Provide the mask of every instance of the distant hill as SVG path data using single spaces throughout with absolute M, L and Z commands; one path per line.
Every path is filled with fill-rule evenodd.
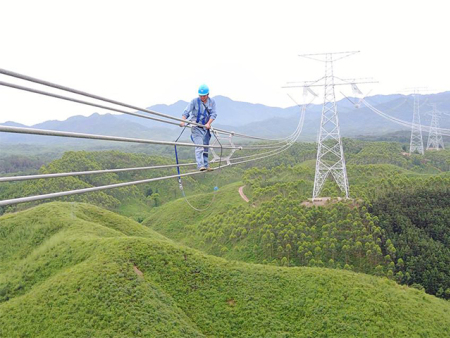
M 122 119 L 119 115 L 107 114 L 102 115 L 95 113 L 87 117 L 81 116 L 74 116 L 63 121 L 51 120 L 31 126 L 31 128 L 84 133 L 135 138 L 142 138 L 162 140 L 167 138 L 167 135 L 174 134 L 171 130 L 176 129 L 164 126 L 157 128 L 148 128 L 141 124 Z M 0 133 L 0 143 L 50 144 L 62 144 L 71 145 L 88 144 L 99 144 L 99 141 L 94 141 L 79 139 L 31 135 L 8 133 Z M 7 122 L 2 125 L 22 127 L 28 127 L 12 122 Z
M 232 126 L 232 128 L 243 126 L 256 122 L 260 122 L 275 117 L 288 118 L 292 118 L 298 109 L 295 107 L 285 108 L 271 107 L 260 104 L 255 104 L 237 101 L 234 101 L 228 97 L 220 96 L 215 96 L 214 99 L 218 108 L 218 117 L 217 124 L 224 126 Z M 180 118 L 188 103 L 185 101 L 179 101 L 171 105 L 155 105 L 147 108 L 148 109 Z M 159 127 L 161 124 L 155 121 L 142 119 L 134 116 L 126 115 L 120 115 L 120 117 L 128 121 L 132 121 L 150 127 Z
M 219 114 L 215 126 L 232 131 L 264 137 L 280 137 L 289 135 L 293 132 L 299 119 L 300 108 L 296 106 L 285 108 L 271 107 L 263 105 L 236 101 L 223 96 L 215 96 Z M 159 122 L 124 114 L 118 115 L 107 114 L 103 115 L 95 113 L 88 117 L 75 116 L 63 121 L 47 121 L 31 127 L 37 128 L 121 136 L 131 137 L 172 140 L 176 138 L 180 132 L 180 128 L 172 125 L 163 125 Z M 379 116 L 363 105 L 359 108 L 355 108 L 349 100 L 345 98 L 337 102 L 341 135 L 345 137 L 368 136 L 378 136 L 409 129 L 394 123 L 390 122 Z M 387 114 L 405 121 L 412 121 L 413 96 L 395 95 L 377 95 L 365 98 L 368 102 Z M 76 140 L 14 134 L 0 133 L 0 143 L 32 143 L 49 144 L 53 143 L 68 144 L 77 144 L 89 142 L 94 145 L 96 141 Z M 322 105 L 319 99 L 316 104 L 308 107 L 303 130 L 300 140 L 307 141 L 315 141 L 320 123 Z M 422 124 L 429 125 L 432 118 L 424 113 L 431 109 L 428 103 L 436 103 L 439 109 L 443 111 L 450 111 L 450 91 L 437 94 L 421 95 Z M 171 105 L 155 105 L 147 108 L 176 117 L 180 117 L 188 103 L 184 101 L 179 101 Z M 450 128 L 450 123 L 449 119 L 441 118 L 441 127 Z M 3 125 L 19 125 L 12 122 L 8 122 Z M 355 102 L 357 99 L 349 98 Z
M 347 271 L 318 268 L 287 268 L 227 261 L 174 243 L 144 226 L 128 219 L 91 205 L 75 203 L 50 203 L 25 211 L 0 217 L 0 337 L 112 337 L 289 337 L 447 337 L 450 324 L 450 303 L 411 288 L 404 287 L 386 279 Z

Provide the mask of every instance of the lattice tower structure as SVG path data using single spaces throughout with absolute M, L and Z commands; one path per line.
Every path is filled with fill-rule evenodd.
M 424 151 L 421 124 L 420 117 L 419 95 L 416 91 L 413 96 L 414 98 L 413 119 L 412 124 L 410 144 L 410 154 L 417 152 L 422 155 L 424 154 Z
M 436 104 L 432 104 L 433 109 L 430 113 L 431 117 L 431 121 L 429 133 L 426 150 L 434 150 L 438 151 L 441 149 L 445 149 L 442 135 L 440 131 L 439 122 L 439 120 L 441 116 L 441 112 L 436 109 Z
M 330 173 L 339 187 L 345 194 L 347 199 L 349 196 L 349 188 L 345 160 L 340 133 L 338 114 L 335 97 L 333 66 L 333 53 L 325 54 L 324 98 L 321 118 L 321 122 L 318 137 L 318 143 L 317 156 L 313 194 L 313 199 L 318 197 Z

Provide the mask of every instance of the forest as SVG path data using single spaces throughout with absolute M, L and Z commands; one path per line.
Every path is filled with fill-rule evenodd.
M 217 173 L 184 179 L 183 183 L 188 196 L 198 202 L 211 194 L 215 186 L 220 187 L 217 196 L 231 194 L 225 187 L 234 182 L 245 185 L 245 193 L 250 199 L 251 209 L 229 197 L 229 206 L 187 221 L 173 217 L 176 200 L 180 202 L 181 194 L 176 179 L 63 198 L 59 200 L 85 202 L 117 212 L 155 229 L 168 237 L 183 238 L 185 243 L 214 255 L 254 263 L 283 266 L 306 266 L 348 270 L 386 277 L 402 284 L 409 285 L 445 299 L 450 299 L 450 215 L 448 211 L 450 175 L 450 151 L 428 152 L 423 156 L 405 153 L 403 143 L 344 139 L 351 200 L 339 200 L 343 195 L 332 180 L 328 180 L 321 195 L 333 198 L 323 207 L 311 207 L 304 203 L 310 198 L 313 185 L 316 150 L 314 144 L 298 143 L 280 156 L 262 160 L 258 166 L 244 165 L 223 169 Z M 21 173 L 49 173 L 120 168 L 174 163 L 171 157 L 116 151 L 69 151 L 57 160 L 31 158 L 25 155 L 4 157 L 0 163 L 2 174 Z M 11 183 L 0 183 L 0 199 L 11 198 L 115 183 L 173 174 L 175 169 L 160 169 L 152 171 L 138 171 L 113 174 L 92 175 Z M 2 214 L 26 209 L 39 203 L 35 202 L 2 208 Z

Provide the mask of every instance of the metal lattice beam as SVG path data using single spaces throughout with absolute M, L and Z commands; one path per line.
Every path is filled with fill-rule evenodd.
M 414 101 L 413 118 L 411 130 L 410 149 L 410 154 L 417 152 L 422 155 L 424 154 L 423 140 L 422 135 L 422 131 L 420 119 L 420 112 L 419 97 L 416 91 L 414 97 Z
M 313 199 L 319 197 L 321 191 L 327 179 L 331 175 L 339 187 L 345 194 L 347 199 L 349 196 L 349 188 L 344 155 L 340 133 L 338 114 L 335 99 L 333 64 L 333 53 L 325 54 L 324 100 L 318 139 L 318 145 L 316 165 L 313 195 Z
M 430 113 L 431 117 L 431 122 L 428 139 L 426 150 L 435 150 L 437 151 L 441 149 L 445 149 L 442 135 L 440 131 L 439 122 L 439 120 L 441 116 L 441 112 L 436 109 L 436 104 L 433 104 L 433 109 Z

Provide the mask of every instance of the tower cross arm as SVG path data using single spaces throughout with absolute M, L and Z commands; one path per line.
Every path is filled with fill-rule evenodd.
M 348 51 L 346 52 L 341 52 L 325 53 L 305 54 L 299 54 L 298 56 L 310 59 L 317 61 L 322 62 L 336 61 L 355 54 L 360 52 L 358 51 Z M 334 59 L 333 56 L 335 55 L 339 55 L 340 56 Z
M 284 88 L 295 88 L 312 87 L 324 87 L 324 84 L 314 84 L 310 85 L 307 84 L 303 85 L 288 85 L 281 87 Z M 375 83 L 379 83 L 376 81 L 363 81 L 359 82 L 355 82 L 341 83 L 336 83 L 332 85 L 337 86 L 356 84 L 362 84 Z

